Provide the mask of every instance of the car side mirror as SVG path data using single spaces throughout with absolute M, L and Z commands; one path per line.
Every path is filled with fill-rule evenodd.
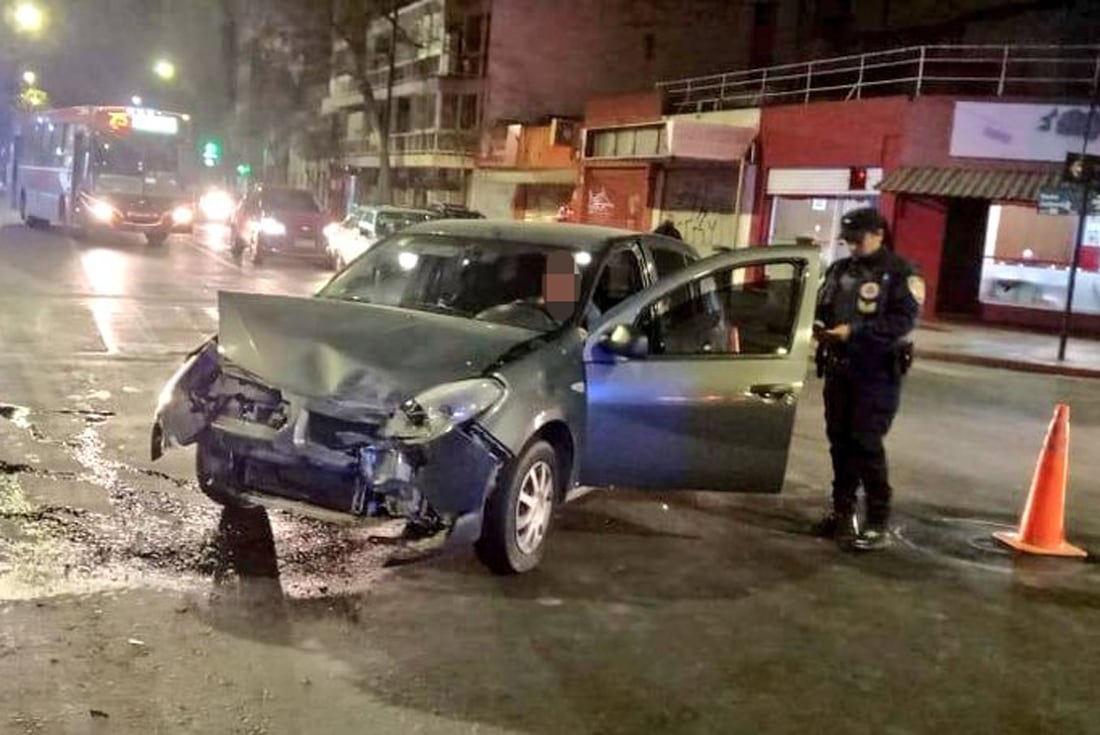
M 601 340 L 601 345 L 610 352 L 624 357 L 638 359 L 647 357 L 649 351 L 649 345 L 647 336 L 643 334 L 635 327 L 624 324 L 619 324 Z

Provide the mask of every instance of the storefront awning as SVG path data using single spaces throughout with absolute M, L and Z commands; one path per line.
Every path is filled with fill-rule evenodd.
M 1037 201 L 1040 187 L 1058 183 L 1060 173 L 1056 170 L 1044 172 L 1009 170 L 989 170 L 958 168 L 921 167 L 903 167 L 889 173 L 879 185 L 879 189 L 885 192 L 948 197 L 971 198 L 1008 201 Z

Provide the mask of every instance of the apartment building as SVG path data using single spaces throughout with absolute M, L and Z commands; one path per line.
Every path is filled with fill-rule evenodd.
M 658 80 L 706 73 L 748 63 L 761 36 L 754 28 L 758 3 L 703 0 L 687 3 L 657 0 L 416 0 L 399 5 L 396 28 L 385 17 L 373 21 L 368 28 L 369 78 L 376 102 L 392 96 L 389 142 L 394 203 L 421 206 L 436 202 L 467 203 L 475 169 L 489 132 L 510 125 L 549 126 L 556 120 L 581 120 L 586 99 L 616 92 L 651 88 Z M 333 75 L 320 114 L 333 119 L 339 145 L 334 164 L 350 181 L 348 199 L 365 202 L 375 200 L 379 162 L 379 138 L 367 119 L 357 79 L 339 57 L 349 52 L 336 44 Z M 497 205 L 499 211 L 513 208 L 511 201 Z

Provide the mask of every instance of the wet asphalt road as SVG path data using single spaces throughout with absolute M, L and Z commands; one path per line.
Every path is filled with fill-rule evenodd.
M 1053 402 L 1069 401 L 1074 410 L 1068 526 L 1074 542 L 1100 551 L 1100 384 L 933 363 L 916 367 L 892 441 L 899 541 L 884 555 L 857 558 L 803 532 L 822 507 L 827 467 L 815 381 L 800 411 L 787 488 L 781 497 L 597 492 L 560 512 L 544 567 L 522 578 L 492 578 L 467 553 L 416 561 L 371 541 L 369 529 L 335 526 L 289 516 L 225 513 L 201 497 L 191 482 L 191 452 L 175 452 L 154 465 L 148 461 L 148 420 L 157 392 L 182 355 L 215 327 L 218 288 L 308 294 L 327 277 L 319 266 L 273 261 L 258 269 L 234 264 L 215 242 L 175 238 L 159 251 L 125 238 L 83 243 L 9 223 L 0 233 L 0 733 L 126 733 L 563 732 L 1082 733 L 1100 730 L 1100 571 L 1095 563 L 1013 558 L 987 539 L 1018 514 Z

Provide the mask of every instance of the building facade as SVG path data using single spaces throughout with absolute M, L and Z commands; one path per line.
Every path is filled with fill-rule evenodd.
M 422 206 L 437 202 L 467 203 L 471 200 L 479 154 L 487 132 L 518 124 L 534 128 L 582 118 L 587 99 L 616 92 L 649 89 L 660 79 L 705 73 L 748 63 L 753 49 L 754 3 L 702 0 L 688 4 L 651 0 L 417 0 L 399 5 L 397 26 L 380 17 L 368 28 L 369 76 L 377 103 L 392 97 L 389 142 L 395 203 Z M 340 150 L 334 162 L 352 181 L 353 198 L 364 203 L 375 200 L 380 143 L 368 120 L 355 75 L 338 71 L 331 79 L 321 113 L 334 119 Z M 482 186 L 477 202 L 498 212 L 512 209 L 511 199 L 486 203 Z M 391 87 L 390 52 L 394 60 Z
M 839 221 L 845 213 L 861 206 L 877 206 L 889 217 L 897 250 L 918 264 L 929 284 L 925 317 L 974 319 L 990 323 L 1052 329 L 1060 322 L 1079 221 L 1064 204 L 1059 215 L 1038 207 L 1041 195 L 1049 199 L 1068 153 L 1082 151 L 1086 129 L 1091 130 L 1090 152 L 1100 146 L 1100 114 L 1089 127 L 1089 104 L 1100 63 L 1100 46 L 938 46 L 905 48 L 686 79 L 659 85 L 666 119 L 684 115 L 755 114 L 759 124 L 747 158 L 752 189 L 750 244 L 816 243 L 826 264 L 848 250 L 839 240 Z M 1077 329 L 1100 334 L 1100 217 L 1085 220 L 1077 288 L 1072 305 Z M 655 183 L 638 180 L 635 190 L 656 192 Z M 730 156 L 741 151 L 741 143 L 727 145 Z M 703 250 L 714 245 L 701 238 Z

